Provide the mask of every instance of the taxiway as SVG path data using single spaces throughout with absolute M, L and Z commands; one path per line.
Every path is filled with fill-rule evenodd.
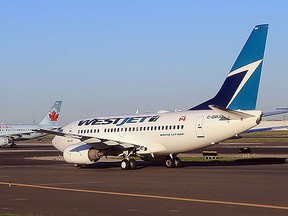
M 146 162 L 140 162 L 138 170 L 122 171 L 119 167 L 119 162 L 115 161 L 107 162 L 103 161 L 92 167 L 78 169 L 60 160 L 30 160 L 34 157 L 52 156 L 56 158 L 61 154 L 51 146 L 35 146 L 23 145 L 16 149 L 0 148 L 0 214 L 37 215 L 146 215 L 284 215 L 288 215 L 288 187 L 287 183 L 288 175 L 288 165 L 285 160 L 280 158 L 276 159 L 271 158 L 251 162 L 215 163 L 184 163 L 182 168 L 168 169 L 160 165 Z

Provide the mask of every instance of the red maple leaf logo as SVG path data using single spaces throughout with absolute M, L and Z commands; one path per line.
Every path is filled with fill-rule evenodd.
M 57 121 L 59 116 L 54 110 L 50 115 L 49 113 L 49 117 L 51 121 Z
M 185 121 L 186 120 L 186 116 L 181 116 L 179 119 L 179 121 Z

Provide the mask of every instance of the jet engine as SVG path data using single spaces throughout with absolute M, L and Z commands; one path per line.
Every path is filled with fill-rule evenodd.
M 63 152 L 64 160 L 69 163 L 80 164 L 91 164 L 95 163 L 104 155 L 102 151 L 97 150 L 91 146 L 83 143 L 77 143 L 79 144 L 74 144 L 67 147 Z
M 4 136 L 0 137 L 0 146 L 7 145 L 9 142 L 8 137 L 2 137 Z

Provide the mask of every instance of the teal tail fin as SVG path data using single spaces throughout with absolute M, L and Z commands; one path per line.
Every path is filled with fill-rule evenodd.
M 254 110 L 256 106 L 260 79 L 265 48 L 268 29 L 268 24 L 264 24 L 255 26 L 250 35 L 234 64 L 222 86 L 216 96 L 211 99 L 200 104 L 188 110 L 192 110 L 209 109 L 209 105 L 215 105 L 224 108 L 232 110 Z

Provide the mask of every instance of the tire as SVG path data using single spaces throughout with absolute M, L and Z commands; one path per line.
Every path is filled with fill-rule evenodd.
M 130 169 L 134 170 L 135 169 L 137 168 L 137 163 L 135 159 L 130 159 L 129 161 L 130 165 Z
M 181 167 L 181 160 L 177 157 L 176 156 L 174 160 L 175 162 L 175 167 Z
M 124 170 L 128 170 L 132 167 L 130 167 L 130 163 L 127 159 L 123 159 L 125 160 L 122 160 L 120 166 L 121 164 L 121 169 Z
M 171 159 L 167 159 L 165 163 L 166 167 L 169 168 L 174 168 L 175 166 L 175 160 Z

